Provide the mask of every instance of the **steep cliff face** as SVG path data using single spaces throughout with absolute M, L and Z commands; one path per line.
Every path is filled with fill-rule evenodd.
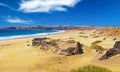
M 82 46 L 80 43 L 73 40 L 62 41 L 62 40 L 57 39 L 43 38 L 36 38 L 32 40 L 32 46 L 35 46 L 33 47 L 38 46 L 39 46 L 41 50 L 47 51 L 48 50 L 52 51 L 54 53 L 62 55 L 69 56 L 78 54 L 82 54 L 83 53 Z
M 101 60 L 108 59 L 110 57 L 120 54 L 120 41 L 116 41 L 114 47 L 113 48 L 108 50 L 105 54 L 106 55 L 104 55 L 99 59 Z

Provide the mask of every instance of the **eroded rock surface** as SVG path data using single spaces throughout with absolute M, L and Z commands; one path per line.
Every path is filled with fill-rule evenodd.
M 120 41 L 116 41 L 114 47 L 113 48 L 108 50 L 105 54 L 106 55 L 104 55 L 99 59 L 101 60 L 108 59 L 110 57 L 120 54 Z
M 45 51 L 49 50 L 53 52 L 54 53 L 62 55 L 69 56 L 78 54 L 82 54 L 83 53 L 82 46 L 79 42 L 72 40 L 63 41 L 58 39 L 43 38 L 42 38 L 36 38 L 32 40 L 32 46 L 36 46 L 40 47 L 40 49 Z

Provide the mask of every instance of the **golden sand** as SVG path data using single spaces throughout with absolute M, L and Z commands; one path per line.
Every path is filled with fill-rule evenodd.
M 92 42 L 96 41 L 97 40 L 103 40 L 104 37 L 93 38 L 90 34 L 91 34 L 91 31 L 84 31 L 83 30 L 84 34 L 80 34 L 80 31 L 74 30 L 70 30 L 72 31 L 66 31 L 68 32 L 58 34 L 45 36 L 46 37 L 52 38 L 55 39 L 61 39 L 65 40 L 68 39 L 72 39 L 76 41 L 79 41 L 80 43 L 86 45 L 82 48 L 84 48 L 84 54 L 80 55 L 71 56 L 67 57 L 59 55 L 57 55 L 47 51 L 42 51 L 38 48 L 35 48 L 31 46 L 26 46 L 29 44 L 31 45 L 33 37 L 29 38 L 16 39 L 12 40 L 8 40 L 0 41 L 0 72 L 70 72 L 70 70 L 78 68 L 83 66 L 88 65 L 90 64 L 104 67 L 109 69 L 113 71 L 114 72 L 120 72 L 120 56 L 116 56 L 107 60 L 103 61 L 99 61 L 98 58 L 102 55 L 97 53 L 96 54 L 95 50 L 91 49 L 90 47 Z M 112 38 L 106 38 L 108 39 L 99 44 L 100 45 L 107 49 L 110 48 L 112 48 L 115 42 L 115 41 L 112 40 Z M 82 35 L 87 36 L 89 36 L 86 38 L 82 37 Z

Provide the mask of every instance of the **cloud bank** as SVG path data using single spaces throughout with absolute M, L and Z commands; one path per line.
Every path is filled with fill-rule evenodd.
M 45 12 L 58 11 L 67 11 L 67 7 L 74 7 L 77 3 L 81 1 L 82 0 L 22 0 L 20 4 L 19 10 L 27 13 L 36 12 Z
M 19 24 L 21 23 L 22 24 L 27 24 L 32 22 L 34 21 L 28 20 L 23 20 L 19 18 L 8 18 L 7 17 L 6 22 L 16 24 L 20 23 Z

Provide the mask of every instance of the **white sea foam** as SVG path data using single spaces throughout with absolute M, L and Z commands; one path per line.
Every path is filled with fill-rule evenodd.
M 23 35 L 11 36 L 0 37 L 0 40 L 7 40 L 16 39 L 23 38 L 32 37 L 43 36 L 55 34 L 66 32 L 67 31 L 61 30 L 60 31 L 48 33 L 40 33 L 28 35 Z

